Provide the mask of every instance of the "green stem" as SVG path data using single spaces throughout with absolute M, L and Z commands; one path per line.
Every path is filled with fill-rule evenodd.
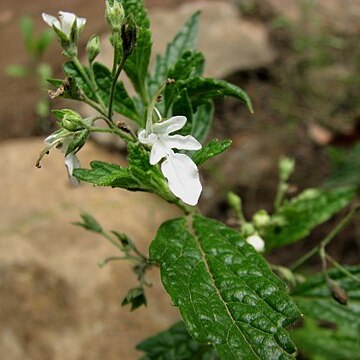
M 111 87 L 109 99 L 108 116 L 109 119 L 112 119 L 113 111 L 112 111 L 114 95 L 115 94 L 116 84 L 122 70 L 125 64 L 127 58 L 124 54 L 113 78 L 112 84 Z M 114 58 L 114 62 L 115 64 L 115 60 Z M 115 54 L 114 57 L 115 59 Z
M 116 127 L 107 128 L 103 128 L 93 127 L 91 129 L 92 132 L 107 133 L 116 134 L 121 138 L 126 141 L 134 142 L 134 137 L 129 134 Z M 106 120 L 105 118 L 102 119 Z
M 331 232 L 321 241 L 320 245 L 317 246 L 312 249 L 295 262 L 289 269 L 293 270 L 297 268 L 306 261 L 328 245 L 339 232 L 343 230 L 343 228 L 347 226 L 348 224 L 352 219 L 355 214 L 359 209 L 359 206 L 352 208 L 346 216 L 342 219 L 339 222 Z
M 103 110 L 105 111 L 106 107 L 104 103 L 97 90 L 97 88 L 96 83 L 93 83 L 85 71 L 83 66 L 79 60 L 76 56 L 75 56 L 71 58 L 72 62 L 73 62 L 83 78 L 92 91 L 98 102 Z
M 285 181 L 281 180 L 280 180 L 277 191 L 274 203 L 274 207 L 276 211 L 278 211 L 281 205 L 285 194 L 287 189 L 287 184 Z
M 360 283 L 360 278 L 354 275 L 344 267 L 340 264 L 337 261 L 327 254 L 326 255 L 327 260 L 331 262 L 335 267 L 345 275 L 355 281 L 359 283 Z

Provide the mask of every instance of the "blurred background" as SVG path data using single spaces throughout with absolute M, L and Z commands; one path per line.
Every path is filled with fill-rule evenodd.
M 86 184 L 74 190 L 68 185 L 61 154 L 54 152 L 46 158 L 40 171 L 34 165 L 44 137 L 57 128 L 50 110 L 71 105 L 63 100 L 49 101 L 46 86 L 46 77 L 64 78 L 60 67 L 64 60 L 57 40 L 52 37 L 41 17 L 42 11 L 55 16 L 60 9 L 88 19 L 79 43 L 80 54 L 84 57 L 86 42 L 92 34 L 100 34 L 103 52 L 99 60 L 109 65 L 111 59 L 103 1 L 64 0 L 60 2 L 2 0 L 0 6 L 0 34 L 2 47 L 0 61 L 0 165 L 0 359 L 136 359 L 140 354 L 134 350 L 135 344 L 148 335 L 164 329 L 179 317 L 160 287 L 157 271 L 149 274 L 155 286 L 149 291 L 149 311 L 140 308 L 138 315 L 130 313 L 128 308 L 121 308 L 121 302 L 127 291 L 137 281 L 126 264 L 112 263 L 99 270 L 97 263 L 114 252 L 110 245 L 70 224 L 78 219 L 80 210 L 91 212 L 105 228 L 129 233 L 144 252 L 163 219 L 175 216 L 176 210 L 147 194 L 129 194 L 124 191 L 94 188 Z M 199 45 L 207 60 L 206 74 L 233 82 L 248 92 L 254 103 L 255 115 L 250 115 L 242 104 L 233 99 L 217 100 L 214 125 L 209 138 L 232 139 L 234 144 L 227 153 L 206 165 L 202 173 L 205 189 L 201 201 L 202 210 L 208 215 L 226 221 L 230 216 L 225 194 L 230 190 L 237 192 L 243 199 L 246 213 L 250 215 L 261 207 L 270 211 L 276 190 L 279 157 L 284 155 L 295 158 L 296 170 L 292 179 L 294 194 L 305 188 L 327 185 L 360 185 L 360 0 L 146 0 L 153 29 L 153 55 L 163 51 L 167 43 L 190 15 L 198 9 L 202 10 Z M 360 258 L 360 222 L 358 217 L 329 248 L 329 253 L 341 263 L 354 265 Z M 96 138 L 81 151 L 79 156 L 84 167 L 93 159 L 121 163 L 126 161 L 124 150 L 112 140 Z M 270 260 L 286 265 L 311 247 L 334 227 L 334 222 L 329 222 L 316 231 L 305 241 L 272 254 Z M 85 115 L 90 109 L 71 104 Z

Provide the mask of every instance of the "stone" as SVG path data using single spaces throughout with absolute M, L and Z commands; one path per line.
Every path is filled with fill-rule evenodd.
M 4 141 L 0 145 L 1 156 L 0 163 L 2 171 L 0 183 L 0 312 L 0 353 L 13 360 L 28 358 L 35 359 L 74 360 L 87 359 L 128 360 L 141 357 L 135 349 L 135 344 L 148 336 L 165 329 L 178 319 L 178 311 L 171 306 L 169 298 L 162 288 L 157 268 L 151 271 L 148 278 L 155 284 L 148 292 L 148 308 L 142 308 L 131 314 L 128 307 L 121 307 L 121 302 L 129 289 L 137 285 L 137 280 L 128 263 L 111 262 L 101 269 L 97 265 L 99 261 L 109 256 L 118 255 L 116 248 L 98 236 L 72 224 L 78 220 L 81 209 L 91 213 L 107 231 L 113 229 L 129 234 L 141 250 L 147 254 L 147 249 L 155 234 L 157 226 L 169 217 L 178 216 L 178 210 L 150 194 L 128 192 L 124 190 L 96 187 L 82 183 L 77 189 L 69 186 L 61 152 L 54 149 L 43 161 L 41 170 L 35 167 L 36 158 L 43 145 L 42 138 L 32 138 L 25 140 Z M 90 160 L 103 160 L 115 163 L 126 162 L 120 156 L 105 152 L 102 148 L 88 142 L 79 155 L 83 166 L 87 167 Z

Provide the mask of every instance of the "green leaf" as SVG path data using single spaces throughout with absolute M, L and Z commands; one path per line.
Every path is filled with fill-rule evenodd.
M 57 88 L 61 86 L 62 84 L 63 86 L 63 80 L 59 79 L 51 78 L 46 79 L 47 82 Z
M 305 316 L 309 316 L 318 319 L 350 327 L 360 327 L 360 284 L 347 276 L 339 270 L 334 268 L 328 271 L 328 275 L 347 293 L 349 300 L 346 306 L 339 303 L 332 297 L 332 293 L 327 284 L 322 273 L 307 278 L 306 282 L 295 288 L 292 292 L 292 296 Z M 351 274 L 360 278 L 360 266 L 346 267 Z
M 237 359 L 292 359 L 296 349 L 283 327 L 292 324 L 300 315 L 296 305 L 286 293 L 285 285 L 273 274 L 263 257 L 257 253 L 253 247 L 247 243 L 238 232 L 216 221 L 196 215 L 191 226 L 184 217 L 168 221 L 161 225 L 150 247 L 150 260 L 160 264 L 162 282 L 166 290 L 171 296 L 173 304 L 178 307 L 191 336 L 200 343 L 214 345 L 221 358 L 228 360 Z
M 193 53 L 187 50 L 182 56 L 176 63 L 173 68 L 168 71 L 167 77 L 176 81 L 167 85 L 164 91 L 165 108 L 164 113 L 166 117 L 176 97 L 179 93 L 178 82 L 180 80 L 185 80 L 191 77 L 196 76 L 202 73 L 204 64 L 204 56 L 200 53 Z
M 212 101 L 207 101 L 207 102 L 197 107 L 197 110 L 194 115 L 193 118 L 191 133 L 199 142 L 203 143 L 207 136 L 211 126 L 213 118 L 214 112 L 214 106 Z
M 330 157 L 332 161 L 333 170 L 329 180 L 326 183 L 326 185 L 333 186 L 353 186 L 360 187 L 360 142 L 358 142 L 350 149 L 330 148 L 328 151 Z
M 212 346 L 202 345 L 193 340 L 189 334 L 183 322 L 178 322 L 169 328 L 169 329 L 147 339 L 138 344 L 136 348 L 146 353 L 140 360 L 210 360 L 217 360 L 219 358 Z
M 28 16 L 22 16 L 19 23 L 22 36 L 24 43 L 29 55 L 35 55 L 34 52 L 35 48 L 34 50 L 35 45 L 34 42 L 34 23 L 32 19 Z
M 86 212 L 82 212 L 81 216 L 82 220 L 82 222 L 76 222 L 72 224 L 80 226 L 88 230 L 98 233 L 102 233 L 103 231 L 102 227 L 100 225 L 97 221 L 93 216 Z
M 131 190 L 140 190 L 140 184 L 132 176 L 128 168 L 125 168 L 115 164 L 110 164 L 105 162 L 99 161 L 93 161 L 90 163 L 91 169 L 75 169 L 72 174 L 77 177 L 79 180 L 89 182 L 95 185 L 100 186 L 105 186 L 118 187 L 125 188 Z
M 36 42 L 36 49 L 37 55 L 41 57 L 49 46 L 50 46 L 54 39 L 54 34 L 52 30 L 50 29 L 46 29 L 48 30 L 43 31 L 40 35 Z
M 207 100 L 212 99 L 218 97 L 230 96 L 238 99 L 245 103 L 250 111 L 253 112 L 252 104 L 250 98 L 245 91 L 235 85 L 229 83 L 223 80 L 219 80 L 210 78 L 196 77 L 191 78 L 191 79 L 183 81 L 179 81 L 178 85 L 180 89 L 186 88 L 192 103 L 195 107 L 203 103 Z
M 330 219 L 331 217 L 349 204 L 355 195 L 355 190 L 352 188 L 339 188 L 331 190 L 308 189 L 296 197 L 285 203 L 273 217 L 270 225 L 261 231 L 261 235 L 265 240 L 267 249 L 287 245 L 302 239 L 309 235 L 314 228 Z
M 71 153 L 75 153 L 79 151 L 82 148 L 89 137 L 90 135 L 90 131 L 86 129 L 84 130 L 79 131 L 75 133 L 74 134 L 74 139 L 71 141 L 66 150 L 65 156 L 69 155 Z
M 117 81 L 116 85 L 116 89 L 114 94 L 113 105 L 113 109 L 117 112 L 133 120 L 141 125 L 142 121 L 140 116 L 137 111 L 135 105 L 133 101 L 128 94 L 124 86 L 123 82 Z M 107 107 L 109 103 L 109 98 L 112 82 L 112 78 L 110 70 L 102 64 L 95 62 L 93 65 L 93 69 L 97 85 L 98 85 L 99 93 L 104 102 Z
M 212 140 L 201 149 L 194 153 L 192 157 L 192 160 L 196 163 L 194 164 L 200 165 L 206 161 L 207 160 L 226 151 L 230 146 L 232 142 L 231 140 L 227 140 L 221 141 L 215 139 L 213 140 Z
M 360 332 L 356 329 L 345 327 L 336 330 L 319 327 L 314 321 L 307 319 L 303 328 L 297 329 L 291 333 L 292 338 L 296 343 L 301 353 L 305 355 L 307 359 L 326 360 L 352 360 L 357 359 L 360 353 Z
M 167 46 L 165 54 L 163 56 L 157 55 L 156 62 L 153 77 L 149 81 L 150 94 L 153 94 L 160 85 L 162 83 L 168 78 L 168 72 L 183 55 L 187 51 L 191 51 L 195 50 L 195 45 L 198 27 L 200 12 L 198 11 L 191 16 L 184 25 L 174 38 Z
M 136 91 L 140 94 L 144 93 L 145 89 L 145 80 L 148 73 L 148 70 L 152 45 L 149 19 L 143 0 L 123 0 L 122 3 L 126 15 L 132 14 L 134 16 L 136 24 L 138 28 L 138 35 L 135 47 L 125 64 L 124 70 L 131 81 Z
M 158 167 L 150 165 L 149 158 L 149 152 L 137 144 L 129 143 L 128 148 L 129 156 L 128 154 L 129 167 L 127 168 L 121 166 L 100 161 L 91 161 L 91 169 L 75 169 L 72 174 L 80 180 L 88 182 L 98 186 L 107 186 L 124 188 L 133 191 L 144 191 L 157 193 L 162 196 L 167 200 L 175 198 L 169 191 L 165 180 Z

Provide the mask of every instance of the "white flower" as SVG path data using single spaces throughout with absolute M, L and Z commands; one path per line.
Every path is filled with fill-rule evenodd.
M 43 142 L 48 145 L 45 149 L 48 150 L 55 146 L 61 150 L 65 155 L 68 148 L 74 137 L 63 130 L 58 131 L 60 132 L 56 132 L 47 137 Z M 80 168 L 80 163 L 76 155 L 73 152 L 65 156 L 65 167 L 66 167 L 70 183 L 74 186 L 79 185 L 79 180 L 73 176 L 73 170 L 79 168 Z
M 169 188 L 173 194 L 179 198 L 185 203 L 191 205 L 196 205 L 200 196 L 202 189 L 196 164 L 186 154 L 176 153 L 171 149 L 186 150 L 198 150 L 203 146 L 191 135 L 184 136 L 176 134 L 171 136 L 170 134 L 182 128 L 185 124 L 187 120 L 185 116 L 176 116 L 162 122 L 153 124 L 150 133 L 145 130 L 141 130 L 138 135 L 138 138 L 141 143 L 151 146 L 150 163 L 152 165 L 159 163 L 164 157 L 165 159 L 161 164 L 161 170 L 168 181 Z
M 77 34 L 79 34 L 85 26 L 86 20 L 85 18 L 81 18 L 72 13 L 60 11 L 59 14 L 59 20 L 55 17 L 46 13 L 42 13 L 42 17 L 45 22 L 51 27 L 56 27 L 60 31 L 65 34 L 67 38 L 70 38 L 72 27 L 75 21 L 76 23 Z
M 246 238 L 246 242 L 247 242 L 254 247 L 257 252 L 263 252 L 265 249 L 265 244 L 263 239 L 256 233 Z

